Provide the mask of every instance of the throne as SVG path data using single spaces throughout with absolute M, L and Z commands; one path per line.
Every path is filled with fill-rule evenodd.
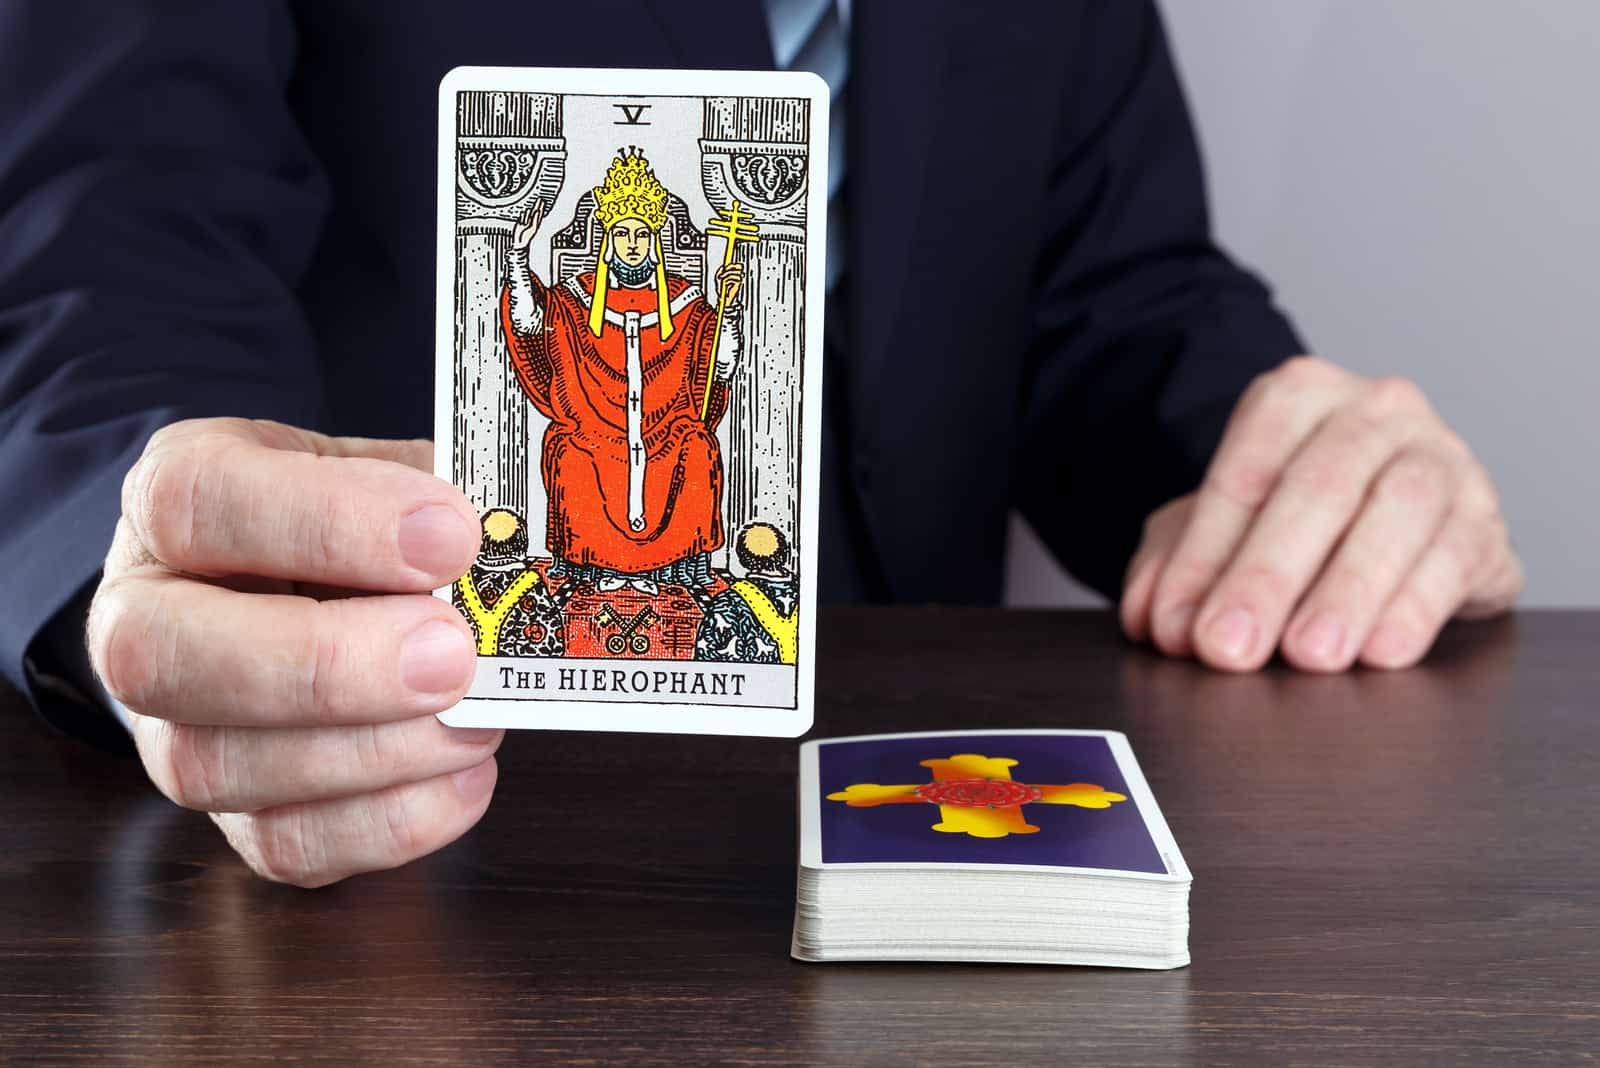
M 602 232 L 595 214 L 595 193 L 590 188 L 579 197 L 571 223 L 551 236 L 551 285 L 558 285 L 579 274 L 597 268 Z M 705 290 L 707 236 L 693 225 L 684 201 L 669 192 L 667 206 L 668 218 L 660 233 L 667 273 L 680 275 Z
M 682 587 L 664 586 L 655 597 L 630 588 L 606 594 L 549 574 L 549 558 L 535 559 L 532 565 L 544 575 L 546 587 L 553 590 L 562 614 L 566 656 L 620 659 L 689 659 L 694 656 L 695 636 L 703 614 L 697 599 Z M 595 195 L 591 188 L 580 195 L 571 221 L 551 236 L 551 286 L 596 268 L 603 234 L 595 213 Z M 704 290 L 707 264 L 707 236 L 692 223 L 686 204 L 669 191 L 661 242 L 667 273 L 683 277 Z M 719 578 L 710 593 L 718 592 L 726 586 Z

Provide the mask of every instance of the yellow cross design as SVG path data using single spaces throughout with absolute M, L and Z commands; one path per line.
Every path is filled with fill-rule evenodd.
M 1020 809 L 1030 803 L 1065 805 L 1101 810 L 1128 799 L 1126 795 L 1106 790 L 1096 784 L 1039 785 L 1013 781 L 1009 769 L 1018 763 L 1015 759 L 959 753 L 946 759 L 926 759 L 919 764 L 932 770 L 932 783 L 896 785 L 856 784 L 826 796 L 830 800 L 845 802 L 850 807 L 873 807 L 884 804 L 909 803 L 938 803 L 942 819 L 931 828 L 944 833 L 962 833 L 981 838 L 1000 838 L 1012 834 L 1036 834 L 1041 828 L 1027 823 Z
M 477 651 L 479 655 L 492 656 L 498 652 L 501 629 L 517 602 L 537 585 L 540 579 L 539 573 L 531 567 L 516 577 L 498 598 L 492 610 L 485 606 L 469 572 L 457 580 L 456 587 L 461 596 L 466 613 L 477 634 Z
M 759 227 L 751 221 L 754 217 L 750 212 L 743 210 L 740 201 L 734 200 L 729 211 L 715 213 L 704 231 L 709 236 L 723 237 L 726 242 L 722 266 L 726 267 L 734 261 L 736 245 L 741 242 L 759 240 Z M 726 303 L 726 285 L 719 288 L 716 325 L 706 377 L 706 384 L 700 411 L 702 422 L 706 419 Z
M 749 580 L 741 580 L 732 584 L 732 589 L 747 605 L 762 628 L 777 644 L 781 663 L 794 665 L 797 661 L 798 604 L 788 616 L 782 615 L 775 604 L 759 587 Z

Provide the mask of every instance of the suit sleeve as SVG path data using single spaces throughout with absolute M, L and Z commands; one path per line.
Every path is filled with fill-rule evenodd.
M 1055 227 L 1040 252 L 1039 290 L 1035 295 L 1018 483 L 1019 507 L 1062 563 L 1079 578 L 1115 600 L 1147 514 L 1198 485 L 1234 404 L 1252 378 L 1306 349 L 1261 282 L 1229 259 L 1212 240 L 1198 148 L 1160 20 L 1152 3 L 1088 4 L 1045 207 Z
M 55 668 L 44 632 L 80 634 L 85 590 L 93 584 L 119 514 L 121 480 L 151 434 L 163 424 L 190 417 L 229 415 L 272 418 L 313 427 L 325 422 L 319 370 L 294 289 L 312 254 L 327 204 L 322 175 L 290 115 L 285 98 L 295 59 L 295 28 L 281 4 L 169 0 L 53 0 L 0 5 L 0 65 L 7 71 L 0 101 L 0 515 L 0 603 L 0 677 L 46 705 L 52 688 L 38 680 Z

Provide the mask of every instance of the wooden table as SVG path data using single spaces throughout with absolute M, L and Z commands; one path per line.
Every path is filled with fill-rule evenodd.
M 1600 1050 L 1600 614 L 1544 613 L 1452 629 L 1425 669 L 1396 674 L 1220 676 L 1126 647 L 1103 614 L 895 609 L 838 611 L 825 617 L 818 725 L 822 735 L 937 728 L 1088 727 L 1126 730 L 1194 871 L 1192 967 L 1168 973 L 1018 966 L 802 965 L 787 958 L 793 893 L 795 744 L 791 741 L 528 733 L 506 741 L 497 800 L 479 828 L 447 851 L 404 869 L 310 893 L 257 882 L 236 863 L 209 822 L 156 797 L 135 765 L 47 735 L 14 696 L 0 697 L 0 1062 L 184 1065 L 278 1058 L 341 1064 L 647 1063 L 1008 1065 L 1574 1063 Z

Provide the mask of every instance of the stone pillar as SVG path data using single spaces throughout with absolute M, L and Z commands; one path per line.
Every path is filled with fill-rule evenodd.
M 516 382 L 508 360 L 499 317 L 499 293 L 504 275 L 504 257 L 515 220 L 536 196 L 550 209 L 563 183 L 567 156 L 559 95 L 466 90 L 457 97 L 457 180 L 455 222 L 455 345 L 458 356 L 455 386 L 453 464 L 455 478 L 480 512 L 493 507 L 509 507 L 525 518 L 528 514 L 529 456 L 529 407 Z
M 799 559 L 799 485 L 803 332 L 803 299 L 822 299 L 820 274 L 814 292 L 805 275 L 806 225 L 824 226 L 825 219 L 806 220 L 809 102 L 803 99 L 726 98 L 707 98 L 702 146 L 703 189 L 713 211 L 726 211 L 735 199 L 754 216 L 761 239 L 737 246 L 736 256 L 746 265 L 742 328 L 748 345 L 730 389 L 726 467 L 726 512 L 730 540 L 744 524 L 757 519 L 774 523 L 787 534 Z

